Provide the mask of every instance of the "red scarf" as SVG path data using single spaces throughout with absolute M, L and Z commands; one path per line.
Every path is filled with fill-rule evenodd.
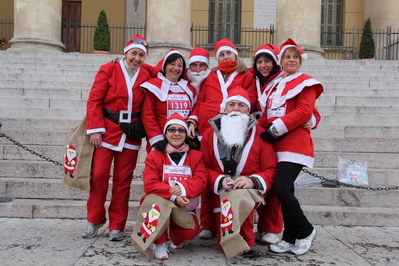
M 230 73 L 236 70 L 236 61 L 228 61 L 226 62 L 219 62 L 218 65 L 218 69 L 222 71 L 224 73 Z

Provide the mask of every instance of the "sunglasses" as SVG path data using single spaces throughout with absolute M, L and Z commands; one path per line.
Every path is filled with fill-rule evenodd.
M 136 44 L 140 44 L 144 45 L 148 50 L 149 47 L 147 42 L 143 40 L 138 38 L 135 38 L 131 40 L 132 43 Z
M 175 128 L 169 128 L 166 130 L 170 133 L 174 134 L 176 131 L 180 134 L 185 134 L 186 132 L 187 131 L 183 128 L 177 128 L 179 129 Z

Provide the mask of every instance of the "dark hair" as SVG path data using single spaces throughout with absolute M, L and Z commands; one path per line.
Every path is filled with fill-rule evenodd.
M 165 61 L 164 60 L 164 65 L 162 70 L 162 74 L 166 77 L 166 72 L 165 70 L 167 65 L 174 62 L 178 59 L 182 59 L 183 65 L 183 69 L 181 74 L 178 79 L 179 80 L 183 79 L 186 67 L 186 63 L 184 57 L 180 54 L 176 53 L 172 53 L 174 54 L 169 55 Z
M 164 139 L 155 143 L 153 147 L 159 150 L 164 151 L 166 150 L 167 143 L 168 145 L 168 141 L 165 136 Z M 187 143 L 190 149 L 194 149 L 199 150 L 198 143 L 196 143 L 196 141 L 188 137 L 187 130 L 186 132 L 186 138 L 184 142 Z M 167 129 L 170 125 L 166 128 L 165 133 Z
M 277 73 L 280 69 L 280 67 L 270 54 L 266 53 L 258 53 L 254 59 L 253 65 L 254 73 L 254 77 L 258 77 L 258 78 L 260 81 L 262 86 L 267 82 L 269 78 Z M 265 57 L 271 60 L 273 64 L 273 68 L 267 77 L 265 77 L 261 74 L 257 68 L 256 64 L 257 60 L 261 57 Z

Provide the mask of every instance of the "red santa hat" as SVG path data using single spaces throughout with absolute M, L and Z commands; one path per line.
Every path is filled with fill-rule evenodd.
M 197 61 L 206 63 L 208 66 L 209 68 L 210 64 L 209 54 L 208 50 L 205 49 L 200 47 L 194 47 L 189 56 L 188 65 L 189 65 L 194 62 L 198 62 Z
M 280 66 L 281 61 L 281 57 L 282 57 L 286 49 L 290 47 L 297 47 L 300 51 L 302 60 L 306 60 L 307 58 L 307 54 L 305 54 L 304 50 L 297 45 L 295 41 L 290 38 L 288 38 L 282 45 L 281 43 L 280 49 L 280 53 L 278 57 L 279 59 L 278 63 Z
M 254 57 L 253 56 L 254 60 L 256 56 L 261 53 L 266 53 L 270 55 L 273 58 L 276 63 L 278 62 L 278 56 L 280 51 L 278 47 L 276 45 L 270 44 L 264 44 L 260 46 L 259 46 L 255 52 Z
M 164 127 L 164 132 L 163 132 L 165 135 L 167 127 L 172 124 L 177 124 L 183 126 L 186 130 L 186 132 L 188 132 L 188 128 L 187 124 L 185 120 L 179 113 L 175 112 L 173 115 L 168 118 L 166 123 Z
M 228 92 L 228 98 L 223 101 L 220 108 L 225 109 L 228 102 L 233 100 L 237 100 L 243 102 L 247 105 L 249 109 L 251 109 L 251 105 L 250 103 L 249 96 L 248 92 L 239 85 L 235 87 Z
M 221 51 L 229 51 L 233 52 L 236 56 L 238 56 L 238 52 L 236 48 L 232 42 L 227 38 L 215 42 L 214 47 L 215 54 L 216 58 L 217 59 Z
M 180 54 L 183 58 L 183 56 L 180 52 L 175 49 L 173 49 L 173 48 L 169 50 L 164 57 L 162 61 L 162 66 L 161 70 L 165 69 L 164 68 L 164 63 L 169 56 L 173 54 Z
M 146 57 L 148 54 L 148 44 L 145 39 L 142 35 L 136 34 L 136 35 L 132 37 L 124 48 L 124 54 L 133 48 L 138 48 L 144 51 Z

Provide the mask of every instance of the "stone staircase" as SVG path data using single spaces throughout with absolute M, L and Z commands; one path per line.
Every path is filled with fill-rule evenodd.
M 367 161 L 370 186 L 377 187 L 399 187 L 399 104 L 399 61 L 359 61 L 307 60 L 301 70 L 313 76 L 325 85 L 326 90 L 316 105 L 323 117 L 318 128 L 313 131 L 316 153 L 316 167 L 310 171 L 326 177 L 337 175 L 338 157 Z M 0 121 L 3 125 L 0 132 L 5 134 L 31 149 L 56 161 L 62 161 L 62 149 L 67 133 L 78 123 L 85 113 L 85 104 L 94 77 L 100 65 L 110 61 L 116 55 L 65 54 L 29 53 L 0 51 Z M 11 202 L 0 203 L 0 217 L 51 218 L 61 218 L 84 219 L 86 214 L 85 201 L 89 193 L 67 186 L 61 182 L 62 172 L 61 167 L 44 160 L 13 144 L 5 138 L 0 138 L 0 198 L 10 198 Z M 319 186 L 298 187 L 296 191 L 304 210 L 312 223 L 330 225 L 399 226 L 399 205 L 397 201 L 399 190 L 375 190 L 353 189 L 360 201 L 360 207 L 347 207 L 340 197 L 347 197 L 352 201 L 349 191 Z M 135 179 L 132 184 L 129 219 L 136 220 L 138 201 L 143 193 L 141 179 Z M 141 175 L 145 151 L 141 150 L 135 175 Z M 145 61 L 154 66 L 159 59 L 150 57 Z M 251 59 L 244 59 L 247 65 L 251 64 Z M 213 58 L 210 65 L 217 64 Z

